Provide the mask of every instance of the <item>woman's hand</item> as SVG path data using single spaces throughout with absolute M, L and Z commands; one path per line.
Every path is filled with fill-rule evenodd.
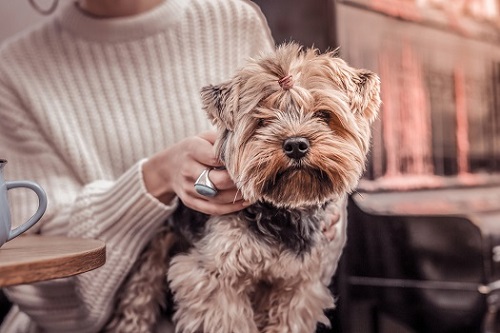
M 226 170 L 211 170 L 209 174 L 210 179 L 219 192 L 213 197 L 205 197 L 195 192 L 194 183 L 203 170 L 214 167 L 221 167 L 222 165 L 215 156 L 214 144 L 216 137 L 216 132 L 207 132 L 193 137 L 187 138 L 159 153 L 151 157 L 143 166 L 143 175 L 146 188 L 150 193 L 164 203 L 169 203 L 176 194 L 186 206 L 200 212 L 211 215 L 222 215 L 240 210 L 247 205 L 241 196 Z
M 341 213 L 340 215 L 340 210 L 337 206 L 336 204 L 330 204 L 326 211 L 325 217 L 325 221 L 321 222 L 321 227 L 324 234 L 327 238 L 330 241 L 334 240 L 336 235 L 336 224 L 340 221 Z

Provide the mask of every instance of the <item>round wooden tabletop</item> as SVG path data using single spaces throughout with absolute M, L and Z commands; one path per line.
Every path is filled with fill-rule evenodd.
M 90 239 L 33 235 L 22 235 L 4 244 L 0 249 L 0 287 L 37 282 L 71 276 L 92 270 L 103 265 L 106 257 L 105 252 L 105 244 L 101 241 Z

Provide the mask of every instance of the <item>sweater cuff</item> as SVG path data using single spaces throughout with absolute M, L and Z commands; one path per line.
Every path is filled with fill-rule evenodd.
M 69 236 L 76 236 L 101 239 L 114 248 L 128 249 L 140 248 L 140 245 L 148 242 L 177 207 L 178 201 L 176 196 L 167 206 L 147 192 L 143 179 L 142 166 L 146 160 L 140 160 L 113 183 L 105 182 L 98 184 L 93 184 L 80 199 L 77 210 L 74 215 L 73 226 Z

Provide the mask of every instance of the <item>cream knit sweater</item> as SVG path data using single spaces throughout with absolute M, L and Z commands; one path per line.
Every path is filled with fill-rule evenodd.
M 182 139 L 211 128 L 200 104 L 199 91 L 202 86 L 227 80 L 247 57 L 270 49 L 273 45 L 269 30 L 261 13 L 251 2 L 243 0 L 166 0 L 163 4 L 150 11 L 135 17 L 112 19 L 96 19 L 83 15 L 74 4 L 68 5 L 55 19 L 4 44 L 0 50 L 0 157 L 9 160 L 5 170 L 7 180 L 30 179 L 39 182 L 49 195 L 49 208 L 42 221 L 32 230 L 43 234 L 102 239 L 107 244 L 107 262 L 103 267 L 76 277 L 8 288 L 7 295 L 15 304 L 0 332 L 5 333 L 28 332 L 98 332 L 103 326 L 113 311 L 114 295 L 141 252 L 176 206 L 175 201 L 165 206 L 147 193 L 142 180 L 141 165 L 147 157 Z M 29 216 L 35 210 L 33 197 L 20 190 L 9 191 L 14 224 Z

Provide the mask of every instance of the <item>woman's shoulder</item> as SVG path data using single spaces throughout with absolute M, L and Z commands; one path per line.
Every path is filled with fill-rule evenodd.
M 48 32 L 54 28 L 54 21 L 46 21 L 27 28 L 15 34 L 3 41 L 0 45 L 0 58 L 4 61 L 12 57 L 19 59 L 32 56 L 36 58 L 40 56 L 40 46 L 43 46 L 47 42 L 43 40 L 48 34 Z

